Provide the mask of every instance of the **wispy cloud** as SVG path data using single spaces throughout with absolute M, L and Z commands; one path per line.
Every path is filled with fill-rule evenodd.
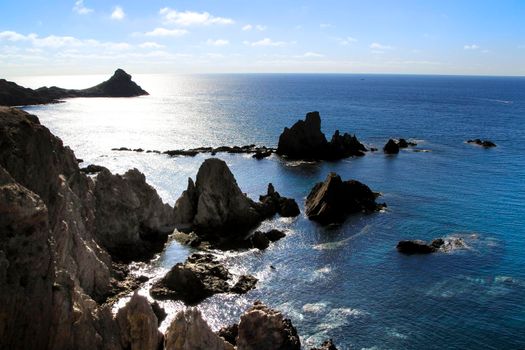
M 208 39 L 206 42 L 207 45 L 214 46 L 225 46 L 229 44 L 229 41 L 224 39 L 218 39 L 214 40 L 212 39 Z
M 77 0 L 72 10 L 78 14 L 85 15 L 94 12 L 94 10 L 89 8 L 84 5 L 84 0 Z
M 377 50 L 389 50 L 393 49 L 393 47 L 389 45 L 385 45 L 380 43 L 375 42 L 369 45 L 370 49 Z
M 184 29 L 170 29 L 159 27 L 151 31 L 145 33 L 146 36 L 170 37 L 180 37 L 185 35 L 189 33 L 188 30 Z
M 210 25 L 218 24 L 225 25 L 233 24 L 235 21 L 229 18 L 219 17 L 214 16 L 207 12 L 198 12 L 188 11 L 180 12 L 176 10 L 166 7 L 167 8 L 162 8 L 159 12 L 163 17 L 166 23 L 174 24 L 182 26 L 203 25 L 205 26 Z
M 331 28 L 335 27 L 331 24 L 327 23 L 322 23 L 319 25 L 321 29 Z
M 113 11 L 111 15 L 111 18 L 115 20 L 121 20 L 125 18 L 125 13 L 122 7 L 120 6 L 116 6 Z
M 267 26 L 261 25 L 254 25 L 248 24 L 242 27 L 243 32 L 244 31 L 250 31 L 254 29 L 258 31 L 265 31 L 267 28 Z
M 326 56 L 324 55 L 319 53 L 313 52 L 307 52 L 302 55 L 296 57 L 314 58 L 321 58 Z
M 478 45 L 474 44 L 468 44 L 463 46 L 464 50 L 476 50 L 480 48 Z
M 155 42 L 146 42 L 139 44 L 140 49 L 141 48 L 148 49 L 160 49 L 165 48 L 165 46 L 157 43 Z
M 279 47 L 287 45 L 289 43 L 282 41 L 273 41 L 273 40 L 269 38 L 265 38 L 263 39 L 258 41 L 252 42 L 244 41 L 244 44 L 247 45 L 254 47 L 264 47 L 262 46 L 271 47 Z
M 358 41 L 357 39 L 353 37 L 348 36 L 344 38 L 339 38 L 337 39 L 340 45 L 346 46 Z
M 35 48 L 61 49 L 64 48 L 83 48 L 87 47 L 96 48 L 102 48 L 110 50 L 127 50 L 133 47 L 129 43 L 121 42 L 103 42 L 92 39 L 79 39 L 72 36 L 61 36 L 51 35 L 44 37 L 40 37 L 36 34 L 33 33 L 26 35 L 11 31 L 0 32 L 0 41 L 4 40 L 11 41 L 25 41 L 31 44 Z

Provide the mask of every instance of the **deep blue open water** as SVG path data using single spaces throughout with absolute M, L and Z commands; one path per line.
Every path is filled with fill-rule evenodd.
M 217 253 L 236 274 L 251 273 L 260 279 L 257 289 L 245 295 L 216 295 L 199 306 L 214 330 L 233 321 L 257 298 L 284 312 L 297 327 L 304 345 L 313 345 L 330 336 L 341 349 L 524 349 L 525 341 L 525 78 L 361 75 L 229 75 L 165 76 L 146 75 L 133 78 L 152 95 L 133 99 L 72 99 L 60 104 L 27 108 L 77 153 L 77 157 L 121 173 L 133 166 L 143 171 L 167 203 L 173 204 L 206 156 L 170 158 L 164 155 L 116 152 L 109 149 L 121 146 L 162 150 L 202 146 L 258 144 L 275 147 L 281 130 L 315 109 L 321 113 L 323 130 L 328 138 L 337 129 L 355 134 L 366 145 L 381 148 L 390 136 L 416 140 L 419 153 L 410 148 L 393 157 L 371 152 L 362 158 L 310 164 L 283 161 L 277 155 L 258 162 L 247 155 L 218 155 L 228 163 L 242 190 L 256 200 L 271 181 L 282 195 L 294 197 L 302 207 L 311 187 L 333 170 L 346 179 L 358 179 L 383 194 L 380 200 L 389 204 L 385 212 L 349 218 L 341 227 L 323 228 L 301 216 L 295 219 L 274 219 L 263 223 L 263 228 L 274 227 L 287 229 L 289 235 L 263 252 Z M 400 239 L 429 239 L 452 236 L 463 237 L 468 249 L 425 256 L 402 256 L 394 248 Z M 173 241 L 151 266 L 141 266 L 142 271 L 157 279 L 177 261 L 183 261 L 190 251 Z M 105 77 L 31 77 L 17 81 L 35 88 L 43 84 L 85 88 Z M 478 138 L 493 140 L 498 146 L 490 150 L 464 143 L 465 139 Z M 163 326 L 183 307 L 180 303 L 166 302 L 170 316 Z

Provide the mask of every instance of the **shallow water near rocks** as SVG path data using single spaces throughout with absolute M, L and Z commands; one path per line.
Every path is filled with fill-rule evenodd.
M 26 107 L 86 162 L 102 165 L 119 174 L 136 166 L 169 204 L 173 204 L 207 155 L 172 158 L 159 154 L 110 151 L 114 146 L 163 150 L 207 146 L 256 144 L 275 147 L 281 130 L 314 109 L 321 112 L 323 130 L 328 138 L 336 129 L 353 133 L 368 146 L 382 147 L 389 137 L 403 137 L 419 143 L 417 147 L 403 150 L 396 156 L 384 156 L 381 151 L 337 162 L 306 163 L 284 161 L 275 155 L 257 162 L 248 155 L 217 154 L 228 163 L 242 190 L 256 200 L 270 181 L 282 195 L 295 198 L 304 212 L 304 200 L 312 186 L 331 171 L 363 182 L 382 194 L 378 201 L 388 203 L 386 210 L 370 215 L 356 215 L 337 227 L 322 227 L 301 216 L 293 219 L 276 218 L 263 223 L 262 230 L 276 227 L 287 231 L 287 237 L 271 245 L 267 251 L 215 252 L 236 276 L 247 272 L 259 278 L 258 288 L 242 296 L 228 294 L 212 296 L 198 306 L 214 330 L 233 322 L 256 298 L 284 312 L 297 327 L 304 345 L 314 345 L 331 336 L 340 349 L 481 349 L 519 349 L 525 347 L 525 162 L 525 78 L 390 76 L 370 75 L 255 75 L 137 76 L 133 78 L 152 95 L 130 99 L 71 99 L 61 104 Z M 401 239 L 430 239 L 450 236 L 463 238 L 466 248 L 423 256 L 404 256 L 394 249 Z M 183 260 L 193 251 L 173 240 L 151 265 L 137 267 L 139 272 L 159 279 L 172 265 Z M 16 82 L 28 86 L 54 85 L 82 89 L 108 77 L 17 77 Z M 478 138 L 493 140 L 498 146 L 490 150 L 464 143 L 465 139 Z M 165 302 L 169 317 L 161 326 L 164 330 L 182 303 Z

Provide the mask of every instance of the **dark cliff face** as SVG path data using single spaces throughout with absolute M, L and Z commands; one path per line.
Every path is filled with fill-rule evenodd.
M 131 76 L 121 69 L 117 69 L 112 77 L 108 80 L 95 86 L 85 89 L 65 89 L 54 86 L 52 87 L 44 87 L 34 90 L 20 86 L 13 82 L 6 81 L 5 79 L 0 79 L 0 105 L 11 106 L 29 105 L 55 103 L 59 102 L 60 99 L 79 97 L 134 97 L 149 94 L 133 81 Z

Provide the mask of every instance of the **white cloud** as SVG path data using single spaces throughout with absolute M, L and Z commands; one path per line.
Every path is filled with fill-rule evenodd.
M 254 25 L 248 24 L 242 27 L 243 32 L 244 31 L 252 31 L 250 30 L 255 29 L 259 31 L 265 31 L 267 28 L 267 26 L 261 25 Z
M 28 37 L 26 36 L 13 31 L 2 31 L 4 32 L 0 32 L 0 40 L 17 41 L 19 41 L 28 40 Z
M 139 45 L 140 48 L 153 49 L 160 49 L 165 48 L 165 46 L 157 43 L 155 42 L 144 42 Z
M 184 29 L 169 29 L 158 27 L 151 31 L 145 33 L 146 36 L 150 36 L 173 37 L 178 37 L 186 35 L 188 31 Z
M 475 50 L 479 49 L 479 46 L 475 44 L 469 44 L 471 45 L 466 44 L 468 45 L 464 45 L 464 50 Z
M 229 44 L 229 41 L 224 39 L 219 39 L 215 40 L 211 39 L 208 39 L 206 43 L 211 46 L 225 46 Z
M 325 55 L 319 53 L 313 52 L 307 52 L 300 56 L 298 57 L 314 58 L 318 58 L 325 57 Z
M 35 48 L 46 48 L 50 49 L 69 48 L 83 48 L 81 47 L 104 48 L 110 50 L 126 50 L 132 48 L 132 45 L 124 42 L 102 42 L 92 39 L 80 39 L 70 36 L 61 36 L 51 35 L 44 37 L 40 37 L 36 34 L 33 33 L 26 35 L 11 31 L 0 32 L 0 40 L 17 41 L 27 41 Z
M 393 49 L 393 47 L 389 45 L 380 44 L 380 43 L 375 42 L 371 44 L 370 45 L 369 47 L 374 50 L 388 50 Z
M 121 20 L 125 18 L 125 13 L 122 7 L 120 6 L 116 6 L 113 11 L 111 15 L 111 18 L 115 20 Z
M 258 31 L 265 31 L 267 28 L 267 26 L 261 25 L 257 25 L 256 28 Z
M 252 42 L 245 41 L 244 44 L 247 45 L 254 47 L 263 46 L 271 46 L 276 47 L 283 46 L 287 45 L 287 43 L 283 41 L 273 41 L 273 40 L 269 38 L 265 38 L 263 39 L 258 41 Z
M 345 46 L 350 45 L 350 44 L 358 41 L 358 40 L 352 37 L 349 36 L 345 38 L 339 38 L 338 40 L 339 44 Z
M 162 9 L 158 12 L 164 17 L 164 22 L 182 26 L 203 25 L 223 24 L 224 25 L 233 24 L 234 22 L 231 18 L 218 17 L 214 16 L 207 12 L 198 12 L 188 11 L 180 12 L 167 7 Z
M 84 15 L 87 14 L 94 12 L 94 10 L 86 7 L 84 4 L 84 0 L 77 0 L 72 10 L 78 14 Z
M 248 24 L 242 27 L 243 32 L 244 31 L 249 31 L 253 29 L 253 26 L 250 24 Z

